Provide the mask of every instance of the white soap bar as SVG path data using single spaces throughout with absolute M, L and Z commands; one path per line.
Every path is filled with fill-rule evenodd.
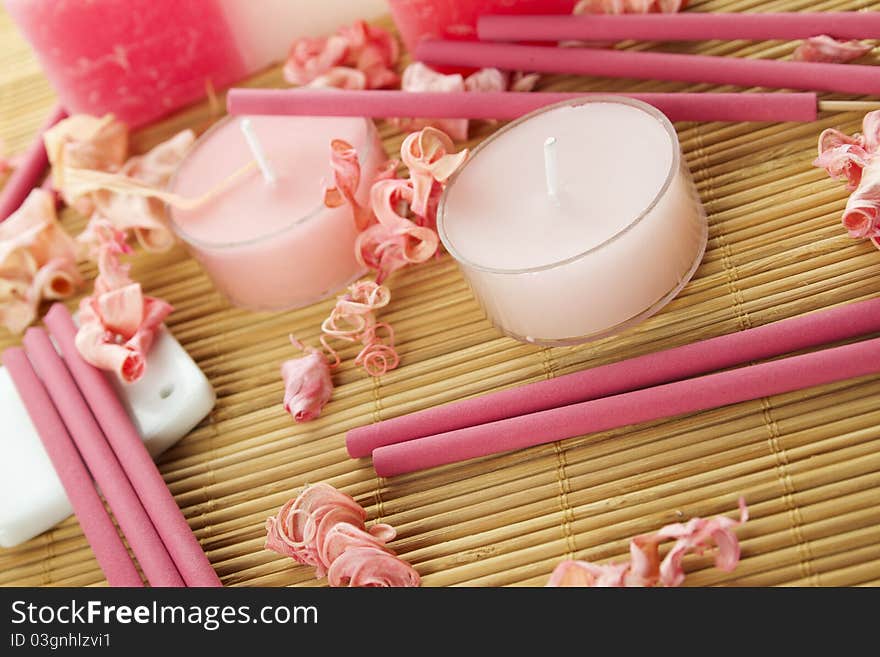
M 67 497 L 6 369 L 0 366 L 0 416 L 3 426 L 0 441 L 0 547 L 12 547 L 32 538 L 54 526 L 73 513 Z M 155 458 L 188 433 L 212 410 L 216 396 L 206 377 L 169 331 L 163 330 L 156 338 L 148 356 L 146 372 L 142 379 L 133 384 L 126 384 L 110 373 L 122 401 L 139 430 L 150 453 Z

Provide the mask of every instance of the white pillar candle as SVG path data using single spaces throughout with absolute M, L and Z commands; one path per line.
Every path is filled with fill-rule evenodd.
M 523 341 L 545 344 L 573 344 L 619 331 L 653 314 L 671 300 L 692 276 L 702 257 L 708 236 L 704 211 L 683 158 L 674 128 L 662 113 L 639 101 L 609 96 L 572 101 L 542 109 L 506 126 L 480 145 L 446 188 L 438 214 L 438 230 L 445 247 L 454 256 L 490 320 L 505 334 Z M 545 157 L 549 137 L 555 139 L 553 158 Z M 548 175 L 556 180 L 555 195 L 548 188 Z

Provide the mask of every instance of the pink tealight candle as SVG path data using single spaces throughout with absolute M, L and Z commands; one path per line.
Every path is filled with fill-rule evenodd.
M 707 240 L 706 217 L 681 152 L 674 128 L 663 114 L 643 102 L 607 95 L 565 102 L 533 113 L 505 127 L 481 144 L 447 187 L 438 212 L 438 230 L 445 247 L 454 256 L 490 320 L 507 335 L 523 341 L 550 345 L 577 343 L 619 331 L 655 313 L 679 292 L 699 265 Z
M 186 243 L 222 293 L 235 305 L 255 310 L 280 310 L 304 306 L 325 298 L 359 277 L 365 271 L 356 260 L 354 245 L 357 233 L 352 212 L 347 205 L 331 209 L 323 205 L 324 188 L 334 182 L 330 161 L 330 141 L 341 138 L 354 146 L 359 154 L 362 174 L 357 199 L 366 204 L 370 186 L 386 157 L 373 122 L 365 118 L 283 117 L 261 116 L 248 119 L 274 180 L 257 166 L 196 209 L 171 209 L 172 228 Z M 255 158 L 237 119 L 227 118 L 206 132 L 183 161 L 168 189 L 184 197 L 195 198 L 211 191 Z

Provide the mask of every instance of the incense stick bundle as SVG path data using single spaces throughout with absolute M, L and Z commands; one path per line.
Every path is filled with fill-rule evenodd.
M 785 61 L 713 56 L 583 48 L 564 48 L 496 43 L 431 40 L 421 42 L 417 49 L 416 58 L 428 64 L 473 67 L 495 67 L 504 70 L 520 70 L 544 73 L 562 73 L 613 78 L 625 78 L 723 84 L 742 86 L 880 95 L 880 67 L 864 65 Z

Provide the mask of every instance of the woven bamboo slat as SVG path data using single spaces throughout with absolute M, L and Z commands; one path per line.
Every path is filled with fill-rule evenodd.
M 715 571 L 708 556 L 686 558 L 689 585 L 878 586 L 880 580 L 880 415 L 874 402 L 880 392 L 879 375 L 612 431 L 390 479 L 377 478 L 368 460 L 351 461 L 344 450 L 344 431 L 358 425 L 501 388 L 550 377 L 880 294 L 880 255 L 871 245 L 849 239 L 838 222 L 847 192 L 811 166 L 818 132 L 830 126 L 856 132 L 867 104 L 856 111 L 825 111 L 813 124 L 678 123 L 679 137 L 709 215 L 710 237 L 705 259 L 694 279 L 665 310 L 636 329 L 580 347 L 539 348 L 504 339 L 486 321 L 448 255 L 392 278 L 393 301 L 381 316 L 395 326 L 403 365 L 377 380 L 352 367 L 353 349 L 344 349 L 334 397 L 319 420 L 297 427 L 281 408 L 280 361 L 294 355 L 287 334 L 313 342 L 332 301 L 288 313 L 250 313 L 229 307 L 181 246 L 161 255 L 135 254 L 133 273 L 149 293 L 166 298 L 177 308 L 168 325 L 208 375 L 219 396 L 212 415 L 159 460 L 163 476 L 225 584 L 251 586 L 316 586 L 312 571 L 263 550 L 264 520 L 305 483 L 326 480 L 350 493 L 367 508 L 371 519 L 395 524 L 400 534 L 392 546 L 433 586 L 540 586 L 559 559 L 574 557 L 596 560 L 625 558 L 629 537 L 687 517 L 732 512 L 740 494 L 748 501 L 752 518 L 740 531 L 743 559 L 734 573 Z M 0 585 L 105 586 L 105 582 L 74 518 L 15 549 L 0 551 Z M 28 49 L 0 10 L 0 135 L 13 153 L 24 149 L 55 98 Z M 692 0 L 690 11 L 880 10 L 880 2 L 867 0 Z M 734 88 L 708 85 L 545 76 L 541 89 L 567 91 L 726 91 Z M 218 107 L 206 102 L 182 111 L 133 135 L 133 148 L 141 152 L 186 126 L 202 132 L 218 117 Z M 742 57 L 788 58 L 795 43 L 627 44 L 631 47 Z M 387 123 L 378 125 L 389 154 L 397 150 L 403 137 Z M 253 86 L 284 86 L 278 68 L 247 81 Z M 85 219 L 65 210 L 63 222 L 74 233 L 83 227 Z M 494 126 L 479 123 L 472 130 L 472 145 L 492 132 Z M 874 101 L 870 98 L 825 94 L 823 101 Z M 0 348 L 19 342 L 0 328 Z M 95 267 L 83 265 L 83 274 L 92 279 Z M 864 62 L 876 63 L 876 50 Z

